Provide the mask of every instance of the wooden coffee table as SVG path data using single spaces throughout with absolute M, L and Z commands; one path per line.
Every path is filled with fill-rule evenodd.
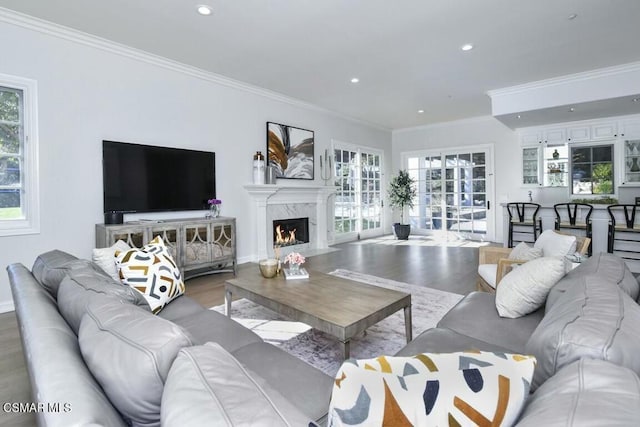
M 230 317 L 232 296 L 243 297 L 283 315 L 292 320 L 299 321 L 336 338 L 343 344 L 343 355 L 345 359 L 350 358 L 350 339 L 398 310 L 403 309 L 407 344 L 412 338 L 411 305 L 411 295 L 406 293 L 366 284 L 310 270 L 308 279 L 287 280 L 281 275 L 271 279 L 262 278 L 256 265 L 256 270 L 251 269 L 240 274 L 235 279 L 227 280 L 225 286 L 225 314 Z

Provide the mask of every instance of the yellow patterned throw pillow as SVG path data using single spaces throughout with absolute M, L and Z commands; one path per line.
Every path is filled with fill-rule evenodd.
M 344 362 L 337 374 L 334 384 L 328 416 L 328 425 L 332 427 L 349 426 L 511 426 L 517 419 L 527 398 L 536 361 L 535 357 L 513 354 L 469 351 L 454 353 L 425 353 L 410 357 L 389 357 L 383 356 L 373 359 L 360 360 L 350 359 Z
M 141 249 L 133 249 L 121 252 L 116 252 L 116 263 L 121 281 L 141 293 L 145 298 L 155 315 L 171 301 L 185 292 L 185 286 L 180 271 L 159 235 Z

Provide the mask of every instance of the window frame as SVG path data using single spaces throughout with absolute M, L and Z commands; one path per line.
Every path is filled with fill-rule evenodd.
M 620 180 L 618 166 L 618 144 L 616 140 L 612 139 L 613 140 L 593 141 L 581 143 L 569 144 L 569 171 L 568 188 L 570 198 L 593 198 L 612 197 L 617 198 L 618 194 L 618 188 Z M 574 167 L 573 154 L 573 149 L 586 148 L 595 148 L 597 147 L 611 147 L 612 181 L 612 187 L 613 191 L 610 193 L 587 194 L 583 193 L 573 193 L 573 171 Z M 592 174 L 593 172 L 593 158 L 590 163 Z M 590 181 L 593 183 L 593 176 Z
M 22 168 L 21 172 L 21 206 L 23 213 L 23 217 L 16 219 L 0 219 L 0 237 L 5 236 L 32 234 L 38 234 L 40 230 L 39 183 L 38 137 L 37 116 L 37 82 L 34 80 L 0 73 L 0 86 L 21 91 L 23 99 L 23 116 L 22 120 L 23 130 L 23 139 L 21 143 Z

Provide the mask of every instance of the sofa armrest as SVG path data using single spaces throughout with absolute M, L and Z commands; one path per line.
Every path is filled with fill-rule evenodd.
M 38 425 L 47 426 L 93 425 L 126 426 L 125 422 L 107 398 L 85 364 L 78 345 L 77 337 L 57 310 L 56 301 L 40 284 L 27 268 L 21 264 L 11 264 L 7 268 L 16 313 L 34 402 L 49 402 L 59 404 L 59 411 L 44 411 L 36 413 Z
M 506 258 L 508 257 L 512 250 L 512 248 L 498 247 L 487 246 L 485 247 L 479 247 L 479 264 L 498 264 L 499 259 Z

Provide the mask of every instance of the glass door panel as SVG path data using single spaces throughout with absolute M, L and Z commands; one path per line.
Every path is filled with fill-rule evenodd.
M 379 155 L 361 152 L 361 173 L 362 177 L 361 186 L 361 212 L 362 230 L 372 230 L 381 228 L 381 160 Z
M 444 153 L 435 155 L 413 156 L 405 158 L 409 174 L 415 178 L 417 183 L 417 195 L 414 201 L 415 207 L 411 211 L 411 224 L 414 230 L 453 232 L 467 238 L 487 239 L 488 225 L 487 168 L 488 150 L 476 150 L 466 152 Z
M 624 159 L 625 163 L 624 168 L 625 173 L 624 184 L 631 185 L 640 185 L 640 140 L 626 140 L 624 143 Z
M 341 148 L 334 148 L 335 184 L 338 188 L 335 201 L 334 216 L 335 233 L 339 235 L 346 235 L 350 233 L 375 234 L 381 234 L 382 226 L 382 159 L 381 154 L 367 152 L 359 148 Z
M 538 164 L 539 164 L 539 147 L 532 147 L 522 148 L 522 185 L 539 185 L 540 183 Z
M 543 150 L 544 166 L 544 186 L 560 186 L 564 187 L 568 186 L 568 174 L 569 170 L 568 159 L 568 152 L 569 154 L 568 144 L 564 144 L 560 145 L 546 145 Z

